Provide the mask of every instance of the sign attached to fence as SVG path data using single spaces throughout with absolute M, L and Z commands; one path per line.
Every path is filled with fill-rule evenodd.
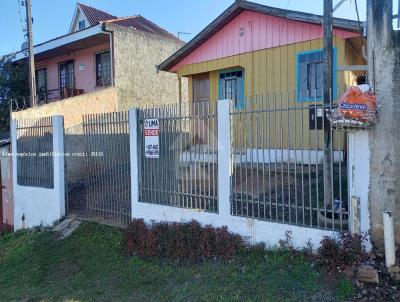
M 145 158 L 159 158 L 159 153 L 160 149 L 159 142 L 159 120 L 157 119 L 145 119 L 144 123 L 144 127 L 145 149 Z

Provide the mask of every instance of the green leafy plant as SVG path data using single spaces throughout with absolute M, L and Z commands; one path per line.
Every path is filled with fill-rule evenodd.
M 325 237 L 321 242 L 321 245 L 317 251 L 316 260 L 318 264 L 332 272 L 342 272 L 347 267 L 353 267 L 358 266 L 367 259 L 368 255 L 363 244 L 364 238 L 358 235 L 352 235 L 348 233 L 342 233 L 336 238 Z
M 10 103 L 13 99 L 15 105 L 16 105 L 29 95 L 28 74 L 28 66 L 26 63 L 14 64 L 12 62 L 12 56 L 4 56 L 0 58 L 0 132 L 6 131 L 9 129 L 10 109 Z

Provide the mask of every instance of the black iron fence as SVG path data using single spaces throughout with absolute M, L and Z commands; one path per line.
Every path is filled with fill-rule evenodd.
M 46 117 L 46 118 L 23 120 L 17 121 L 16 136 L 17 134 L 17 181 L 18 185 L 25 186 L 47 188 L 54 188 L 53 151 L 53 132 L 52 117 Z
M 341 230 L 348 230 L 348 210 L 346 136 L 345 131 L 333 130 L 330 126 L 320 100 L 310 100 L 306 102 L 298 102 L 293 96 L 280 94 L 245 97 L 242 108 L 236 108 L 232 103 L 231 110 L 232 168 L 231 189 L 231 212 L 235 215 L 318 228 Z M 326 133 L 330 134 L 328 143 L 323 137 Z M 324 156 L 327 142 L 329 157 Z M 325 192 L 329 192 L 329 199 L 324 198 Z

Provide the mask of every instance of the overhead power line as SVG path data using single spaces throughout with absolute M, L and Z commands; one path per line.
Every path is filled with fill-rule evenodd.
M 348 0 L 340 0 L 338 4 L 333 8 L 333 12 L 335 12 L 343 3 L 347 1 Z

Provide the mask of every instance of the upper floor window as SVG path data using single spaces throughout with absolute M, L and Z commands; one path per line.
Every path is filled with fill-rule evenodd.
M 234 100 L 235 104 L 235 108 L 239 109 L 244 108 L 244 70 L 230 70 L 232 71 L 227 71 L 219 73 L 219 99 L 229 99 Z
M 79 25 L 79 30 L 85 29 L 86 27 L 85 20 L 81 20 L 80 22 L 79 20 L 78 27 Z
M 47 99 L 47 69 L 45 68 L 37 70 L 36 70 L 35 74 L 36 84 L 36 94 L 39 101 L 43 101 L 43 100 Z
M 96 86 L 106 86 L 111 85 L 111 60 L 110 53 L 109 51 L 97 54 L 96 55 Z
M 324 71 L 323 54 L 322 49 L 321 50 L 313 51 L 301 53 L 297 54 L 297 101 L 317 100 L 321 100 L 323 97 Z M 334 48 L 334 53 L 333 67 L 334 65 L 333 87 L 337 86 L 336 85 L 336 51 Z M 336 89 L 333 89 L 333 98 L 335 98 Z
M 69 88 L 74 88 L 74 62 L 72 61 L 68 61 L 70 62 L 63 63 L 59 65 L 59 73 L 60 89 Z
M 45 94 L 47 90 L 47 69 L 45 68 L 37 70 L 36 71 L 36 94 L 40 96 L 41 95 Z

